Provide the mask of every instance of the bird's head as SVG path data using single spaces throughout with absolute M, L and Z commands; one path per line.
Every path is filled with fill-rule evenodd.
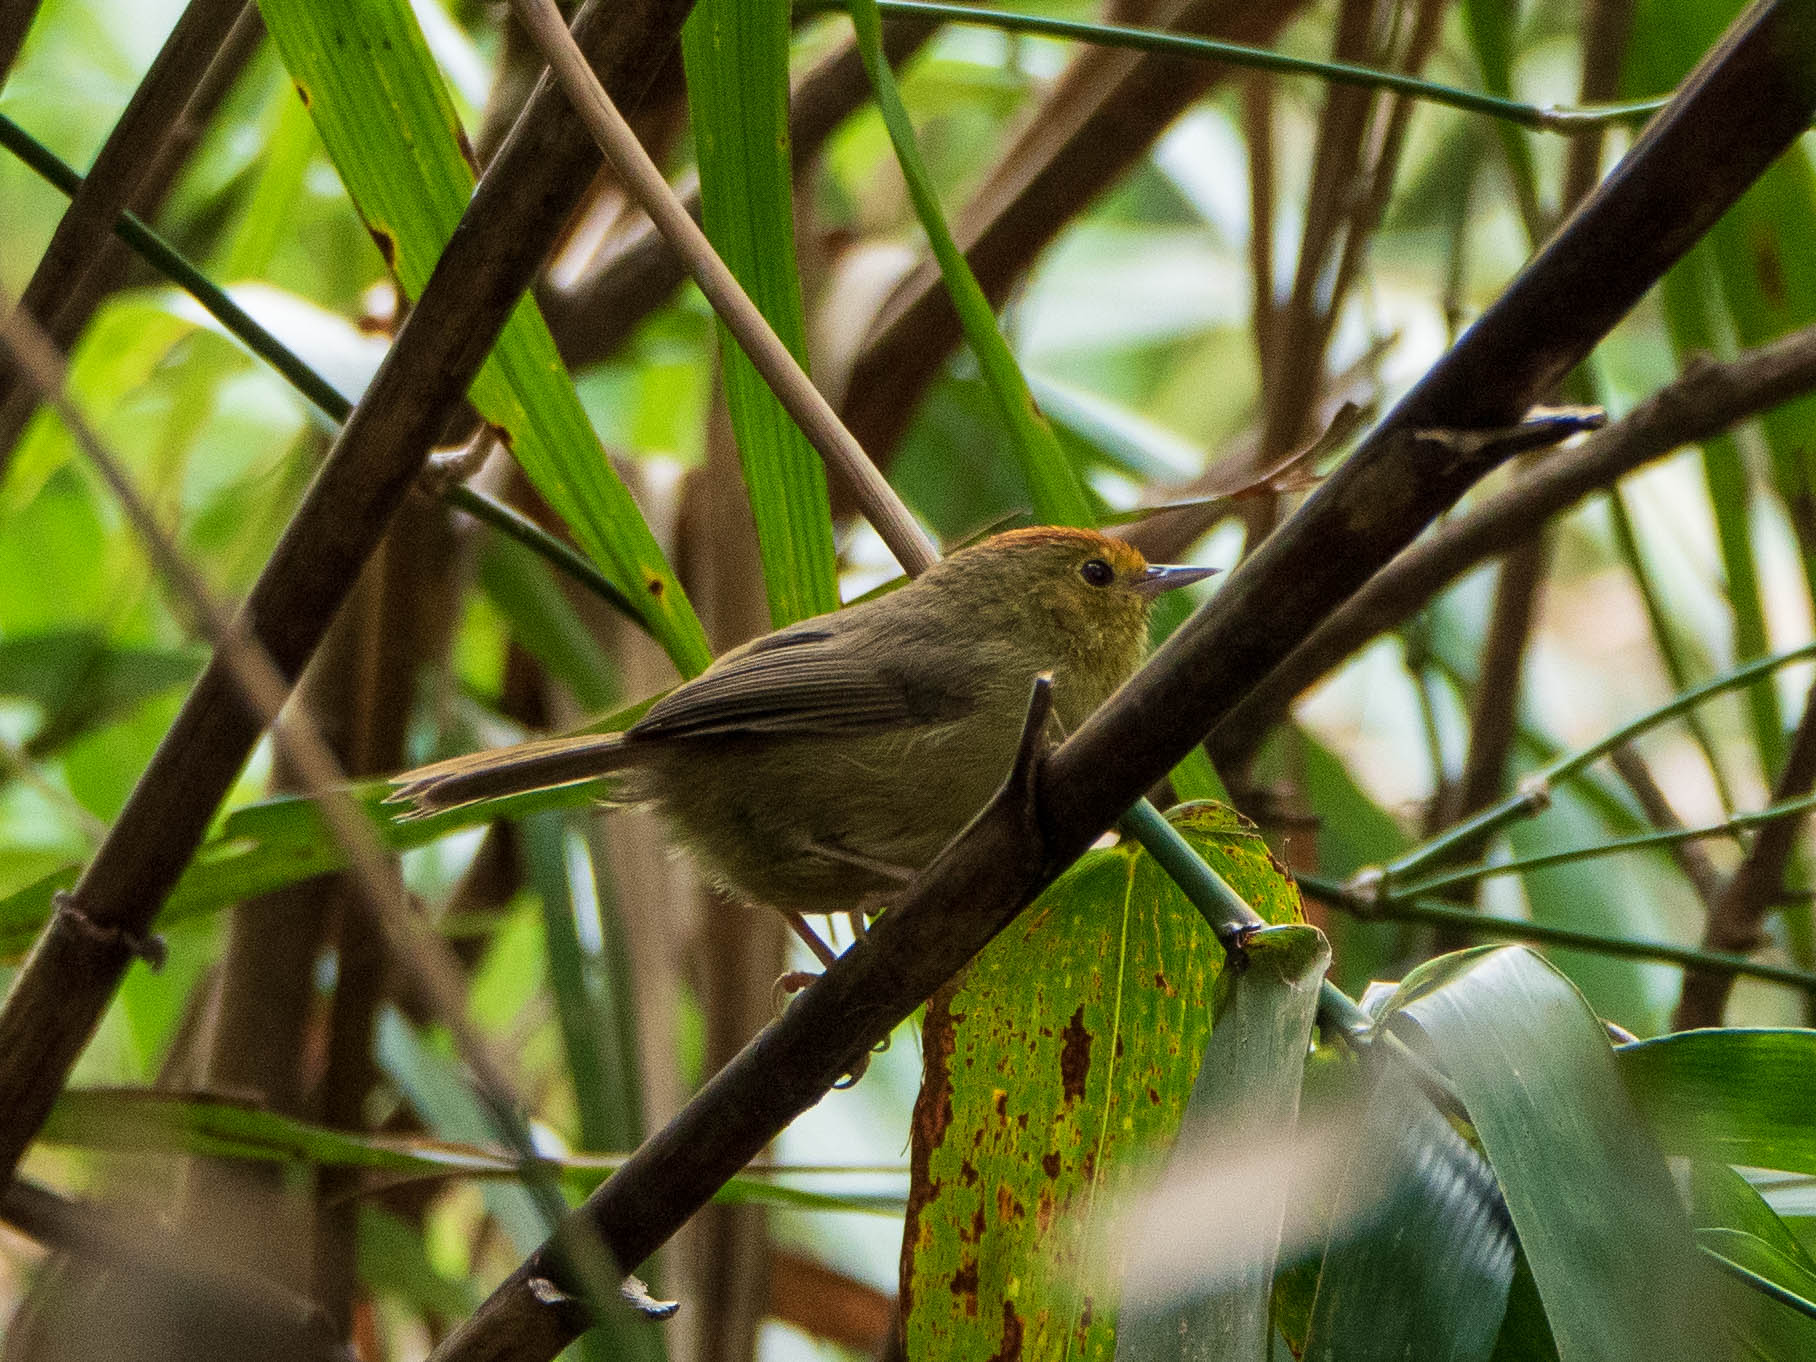
M 982 614 L 997 614 L 983 608 L 985 602 L 1011 605 L 1036 621 L 1035 627 L 1053 629 L 1056 655 L 1095 656 L 1127 676 L 1145 645 L 1148 612 L 1155 599 L 1164 592 L 1209 577 L 1216 569 L 1150 565 L 1133 545 L 1091 530 L 1043 526 L 1004 532 L 952 555 L 932 570 L 958 595 L 976 598 Z

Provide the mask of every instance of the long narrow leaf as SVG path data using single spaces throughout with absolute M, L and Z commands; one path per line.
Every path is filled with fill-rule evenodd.
M 403 0 L 268 0 L 261 8 L 274 40 L 361 215 L 406 297 L 419 294 L 460 217 L 475 182 L 456 115 L 413 15 Z M 476 408 L 505 433 L 513 453 L 540 491 L 565 518 L 579 541 L 635 607 L 684 675 L 698 672 L 710 659 L 704 632 L 629 493 L 615 473 L 589 423 L 533 300 L 521 300 L 470 392 Z
M 806 328 L 795 252 L 788 124 L 788 7 L 761 0 L 699 0 L 683 29 L 683 51 L 699 167 L 703 226 L 712 244 L 798 361 L 806 361 Z M 725 391 L 759 540 L 772 624 L 781 625 L 838 607 L 837 578 L 827 485 L 819 457 L 738 345 L 721 325 Z

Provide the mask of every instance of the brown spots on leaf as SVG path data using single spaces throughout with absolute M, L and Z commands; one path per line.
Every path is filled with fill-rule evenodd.
M 1051 1230 L 1055 1217 L 1057 1202 L 1051 1185 L 1043 1185 L 1038 1191 L 1036 1200 L 1035 1221 L 1038 1230 L 1043 1236 Z
M 1170 982 L 1163 971 L 1156 970 L 1153 976 L 1155 987 L 1165 996 L 1169 998 L 1178 996 L 1178 991 Z
M 1060 1154 L 1056 1151 L 1050 1151 L 1041 1158 L 1041 1167 L 1045 1176 L 1050 1179 L 1057 1179 L 1060 1175 L 1063 1166 Z
M 978 1180 L 977 1169 L 967 1158 L 960 1165 L 960 1179 L 966 1186 L 974 1186 Z
M 1003 1316 L 1002 1342 L 997 1352 L 992 1355 L 988 1362 L 1019 1362 L 1023 1351 L 1024 1325 L 1012 1302 L 1004 1301 L 1002 1306 Z
M 953 1119 L 951 1065 L 956 1045 L 956 1035 L 949 1007 L 955 990 L 949 985 L 928 1001 L 923 1023 L 924 1075 L 911 1117 L 910 1176 L 899 1277 L 900 1315 L 905 1322 L 911 1310 L 914 1255 L 931 1244 L 930 1224 L 922 1222 L 923 1211 L 940 1195 L 941 1183 L 931 1175 L 931 1162 L 934 1151 L 940 1148 Z
M 962 1262 L 960 1268 L 954 1273 L 950 1283 L 950 1290 L 959 1301 L 960 1307 L 968 1318 L 976 1318 L 978 1314 L 979 1275 L 977 1260 L 968 1258 Z
M 1151 1104 L 1156 1106 L 1160 1105 L 1161 1099 L 1159 1092 L 1153 1086 L 1149 1086 L 1147 1090 L 1148 1097 Z
M 660 599 L 665 591 L 665 585 L 661 578 L 651 577 L 646 584 L 648 592 L 652 597 Z
M 368 229 L 378 248 L 388 269 L 395 269 L 396 259 L 396 243 L 389 231 L 376 225 L 370 225 Z
M 1006 1090 L 999 1088 L 993 1090 L 992 1096 L 993 1108 L 997 1123 L 1005 1127 L 1009 1121 Z
M 1025 1217 L 1025 1209 L 1015 1198 L 1009 1184 L 999 1182 L 996 1192 L 997 1212 L 999 1223 L 1006 1225 Z
M 1060 1057 L 1060 1073 L 1063 1099 L 1069 1102 L 1082 1099 L 1089 1071 L 1092 1036 L 1083 1021 L 1083 1007 L 1081 1003 L 1064 1029 Z
M 303 82 L 295 82 L 295 89 L 303 105 L 307 110 L 312 104 L 312 98 L 308 88 Z

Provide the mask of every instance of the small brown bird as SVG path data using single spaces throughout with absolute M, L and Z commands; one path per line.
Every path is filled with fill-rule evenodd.
M 1145 650 L 1149 607 L 1160 593 L 1210 576 L 1212 568 L 1150 566 L 1131 545 L 1087 530 L 1041 527 L 1004 533 L 954 554 L 893 593 L 785 627 L 724 654 L 703 674 L 672 691 L 622 734 L 562 737 L 456 758 L 401 775 L 393 798 L 426 815 L 473 802 L 621 773 L 613 802 L 653 804 L 717 880 L 740 895 L 795 915 L 873 909 L 929 862 L 986 803 L 1010 770 L 1035 675 L 1052 672 L 1054 713 L 1065 731 L 1072 731 L 1135 671 Z

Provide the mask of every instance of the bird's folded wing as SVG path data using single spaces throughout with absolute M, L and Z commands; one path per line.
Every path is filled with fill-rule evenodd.
M 849 635 L 837 637 L 810 630 L 762 639 L 759 647 L 725 658 L 718 666 L 661 700 L 629 732 L 632 739 L 747 734 L 807 734 L 910 726 L 958 719 L 975 708 L 963 668 L 941 667 L 921 648 L 879 658 L 874 646 L 857 645 Z

